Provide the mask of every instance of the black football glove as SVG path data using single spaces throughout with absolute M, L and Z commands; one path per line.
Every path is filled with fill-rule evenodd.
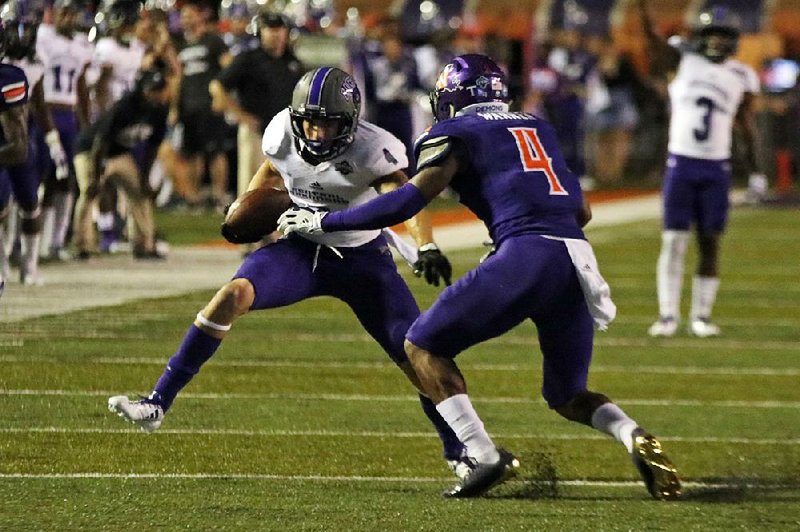
M 419 248 L 418 255 L 418 259 L 414 265 L 414 274 L 418 277 L 424 276 L 427 283 L 435 286 L 439 286 L 441 278 L 446 286 L 451 286 L 451 281 L 452 267 L 448 259 L 441 252 L 436 244 L 430 243 Z

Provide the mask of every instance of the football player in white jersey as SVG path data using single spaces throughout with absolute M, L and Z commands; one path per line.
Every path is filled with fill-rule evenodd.
M 396 267 L 382 231 L 347 231 L 316 236 L 293 235 L 261 247 L 247 256 L 231 281 L 222 287 L 198 315 L 148 398 L 133 402 L 123 395 L 109 398 L 109 409 L 148 432 L 157 429 L 176 396 L 216 351 L 235 319 L 249 311 L 280 307 L 317 296 L 332 296 L 347 303 L 367 331 L 420 390 L 418 382 L 403 349 L 404 335 L 420 311 Z M 363 203 L 379 193 L 394 190 L 407 181 L 405 147 L 396 137 L 372 124 L 359 121 L 361 97 L 353 77 L 336 68 L 323 66 L 304 75 L 296 86 L 290 107 L 277 114 L 266 128 L 263 138 L 263 149 L 267 158 L 251 181 L 250 189 L 283 184 L 295 204 L 319 210 L 339 210 Z M 423 214 L 405 223 L 419 248 L 415 268 L 430 284 L 450 283 L 451 266 L 433 242 L 430 225 Z M 464 475 L 469 469 L 463 446 L 429 399 L 420 393 L 421 406 L 439 433 L 449 467 L 457 475 Z
M 104 25 L 107 29 L 107 34 L 99 38 L 95 45 L 91 68 L 97 77 L 93 85 L 96 104 L 99 112 L 105 111 L 125 93 L 133 88 L 145 55 L 146 47 L 134 34 L 135 26 L 139 16 L 141 3 L 137 0 L 116 0 L 102 11 Z
M 100 116 L 119 100 L 127 92 L 133 89 L 141 69 L 146 51 L 146 45 L 135 36 L 135 25 L 139 17 L 142 4 L 137 0 L 111 0 L 99 14 L 102 18 L 102 24 L 94 27 L 98 31 L 104 33 L 95 43 L 93 60 L 87 75 L 94 96 L 92 114 L 95 118 Z M 100 251 L 112 251 L 119 236 L 115 227 L 117 218 L 118 196 L 116 187 L 107 184 L 100 193 L 99 210 L 96 220 L 97 227 L 101 235 Z
M 661 251 L 657 263 L 657 282 L 659 318 L 648 330 L 650 336 L 667 337 L 675 335 L 680 319 L 680 300 L 686 252 L 692 226 L 696 231 L 699 250 L 699 265 L 693 278 L 688 333 L 700 337 L 717 336 L 721 329 L 710 320 L 719 284 L 718 260 L 720 241 L 727 219 L 731 174 L 730 161 L 733 128 L 738 127 L 746 144 L 751 179 L 757 178 L 752 111 L 754 97 L 759 91 L 758 76 L 752 68 L 732 58 L 736 50 L 739 31 L 735 15 L 726 8 L 717 6 L 699 14 L 689 42 L 672 47 L 655 34 L 644 1 L 640 0 L 642 18 L 650 45 L 666 58 L 675 74 L 669 85 L 671 109 L 667 165 L 662 192 L 664 213 Z
M 69 171 L 66 175 L 60 171 L 46 180 L 43 213 L 42 249 L 51 259 L 60 260 L 67 258 L 64 248 L 67 231 L 71 220 L 75 185 L 74 168 L 72 164 L 75 143 L 79 129 L 88 125 L 88 93 L 85 77 L 87 68 L 92 59 L 93 51 L 86 35 L 76 31 L 78 20 L 82 7 L 81 0 L 55 0 L 53 7 L 53 24 L 43 24 L 39 27 L 36 45 L 36 53 L 44 65 L 44 97 L 52 115 L 58 134 L 46 139 L 50 145 L 57 137 L 66 154 Z

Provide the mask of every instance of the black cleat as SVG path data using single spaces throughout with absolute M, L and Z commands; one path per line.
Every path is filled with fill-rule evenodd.
M 481 496 L 493 487 L 516 475 L 519 467 L 519 461 L 509 452 L 503 449 L 498 449 L 501 458 L 493 464 L 485 464 L 475 463 L 470 472 L 464 477 L 460 483 L 443 493 L 444 498 L 467 498 Z

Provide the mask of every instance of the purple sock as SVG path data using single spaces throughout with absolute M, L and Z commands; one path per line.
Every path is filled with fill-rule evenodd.
M 177 351 L 170 359 L 162 375 L 156 384 L 151 398 L 161 404 L 164 410 L 168 410 L 180 390 L 199 372 L 200 368 L 216 351 L 222 340 L 212 337 L 193 324 L 189 329 Z
M 432 400 L 420 394 L 419 399 L 423 410 L 436 429 L 443 444 L 443 454 L 446 460 L 454 460 L 460 458 L 464 450 L 464 445 L 458 438 L 452 429 L 442 417 Z

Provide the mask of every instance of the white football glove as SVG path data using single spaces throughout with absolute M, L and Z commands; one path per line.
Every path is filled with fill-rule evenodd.
M 323 232 L 321 225 L 322 219 L 329 213 L 326 211 L 315 211 L 309 208 L 296 206 L 287 210 L 279 217 L 277 229 L 285 235 L 295 232 L 302 234 L 318 234 Z
M 68 177 L 69 175 L 69 166 L 65 152 L 61 143 L 58 131 L 54 129 L 48 132 L 44 137 L 49 149 L 50 156 L 55 166 L 55 171 L 56 179 L 60 181 Z

